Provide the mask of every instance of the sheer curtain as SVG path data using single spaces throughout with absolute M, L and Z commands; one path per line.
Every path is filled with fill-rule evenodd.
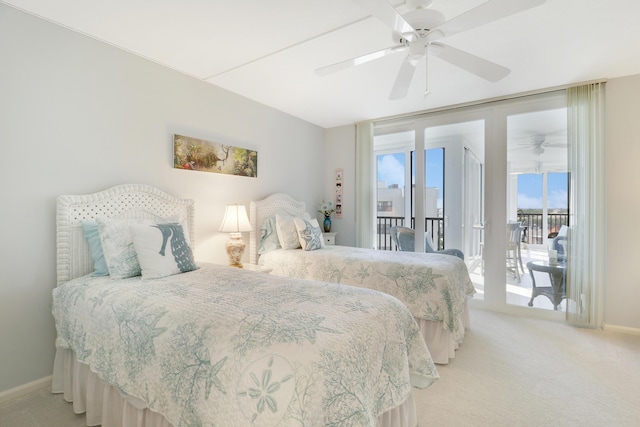
M 570 200 L 571 226 L 568 236 L 568 269 L 566 285 L 567 303 L 567 322 L 578 326 L 599 327 L 602 323 L 604 272 L 604 211 L 604 122 L 605 82 L 600 82 L 567 88 L 570 185 Z
M 375 199 L 374 195 L 375 171 L 373 165 L 373 124 L 370 122 L 356 124 L 356 131 L 356 223 L 356 246 L 364 248 L 374 248 L 373 229 L 374 231 L 374 215 L 376 211 L 374 208 Z

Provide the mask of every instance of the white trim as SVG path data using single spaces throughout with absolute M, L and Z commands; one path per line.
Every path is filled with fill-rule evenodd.
M 603 329 L 604 331 L 609 332 L 620 333 L 624 334 L 640 336 L 640 328 L 635 328 L 623 326 L 615 325 L 604 324 Z
M 492 103 L 514 100 L 520 98 L 550 93 L 550 92 L 563 91 L 573 87 L 598 83 L 606 83 L 608 78 L 602 78 L 583 82 L 572 83 L 568 84 L 528 91 L 500 96 L 491 98 L 487 98 L 456 104 L 439 107 L 407 113 L 370 119 L 362 122 L 357 122 L 354 124 L 373 122 L 378 126 L 388 121 L 405 120 L 415 120 L 417 116 L 427 115 L 432 113 L 447 112 L 453 110 L 486 105 Z
M 0 404 L 7 402 L 25 395 L 37 390 L 47 387 L 51 385 L 52 375 L 47 376 L 8 390 L 0 392 Z

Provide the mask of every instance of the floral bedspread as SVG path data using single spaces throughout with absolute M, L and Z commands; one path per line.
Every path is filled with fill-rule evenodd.
M 152 410 L 163 414 L 174 426 L 374 426 L 378 415 L 402 403 L 409 395 L 411 387 L 426 388 L 439 377 L 414 319 L 404 305 L 394 297 L 376 291 L 331 283 L 306 281 L 203 263 L 198 270 L 159 279 L 144 280 L 137 277 L 122 280 L 85 276 L 62 284 L 53 291 L 53 313 L 56 323 L 58 348 L 69 348 L 104 381 L 116 386 L 125 393 L 143 399 Z
M 453 332 L 458 336 L 464 337 L 464 326 L 460 321 L 460 315 L 464 309 L 466 298 L 476 293 L 464 261 L 454 256 L 428 253 L 380 251 L 369 249 L 340 246 L 327 246 L 323 249 L 311 251 L 278 249 L 261 255 L 259 261 L 261 265 L 272 268 L 272 273 L 277 275 L 327 281 L 378 290 L 392 295 L 402 301 L 416 318 L 442 322 L 445 329 Z

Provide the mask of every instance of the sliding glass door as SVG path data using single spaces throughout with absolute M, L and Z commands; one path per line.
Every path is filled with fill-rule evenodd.
M 560 318 L 566 303 L 557 295 L 545 296 L 546 290 L 534 289 L 530 265 L 539 288 L 554 288 L 549 278 L 563 276 L 544 264 L 553 253 L 554 238 L 563 233 L 569 223 L 569 190 L 568 186 L 566 104 L 564 90 L 558 92 L 446 112 L 434 113 L 395 123 L 390 122 L 374 126 L 374 147 L 376 169 L 376 226 L 374 238 L 378 249 L 396 250 L 389 237 L 389 228 L 395 224 L 414 228 L 416 236 L 424 236 L 428 231 L 436 249 L 455 248 L 463 251 L 467 267 L 477 292 L 472 302 L 494 310 L 510 312 L 525 310 L 539 317 Z M 425 242 L 423 237 L 415 237 L 415 251 L 425 251 Z
M 507 215 L 505 297 L 507 305 L 546 310 L 565 310 L 565 287 L 567 267 L 564 240 L 569 220 L 567 113 L 564 97 L 540 102 L 522 103 L 514 107 L 513 111 L 507 111 Z
M 425 236 L 427 232 L 436 250 L 452 248 L 463 250 L 469 270 L 482 268 L 482 237 L 484 180 L 482 163 L 486 132 L 484 116 L 476 112 L 472 114 L 450 115 L 377 128 L 374 137 L 374 153 L 376 168 L 376 248 L 383 250 L 396 250 L 388 232 L 393 225 L 400 225 L 414 229 L 417 236 Z M 414 245 L 416 251 L 425 251 L 425 238 L 416 238 Z M 477 286 L 482 296 L 483 281 L 481 275 L 477 275 Z

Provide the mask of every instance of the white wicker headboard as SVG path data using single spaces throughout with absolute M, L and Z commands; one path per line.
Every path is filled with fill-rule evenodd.
M 58 197 L 57 202 L 56 230 L 57 244 L 56 260 L 57 266 L 57 285 L 93 271 L 93 264 L 87 243 L 82 230 L 81 221 L 99 218 L 145 218 L 158 219 L 170 217 L 177 218 L 188 226 L 189 237 L 192 245 L 194 244 L 194 200 L 176 198 L 154 187 L 138 184 L 127 184 L 113 187 L 97 193 L 86 195 L 63 195 Z
M 259 241 L 261 237 L 261 228 L 263 223 L 266 218 L 276 213 L 284 211 L 293 215 L 303 215 L 306 211 L 305 203 L 296 200 L 287 194 L 283 193 L 275 193 L 259 201 L 252 201 L 250 204 L 250 221 L 253 229 L 250 233 L 250 264 L 257 264 L 258 260 L 258 252 Z

